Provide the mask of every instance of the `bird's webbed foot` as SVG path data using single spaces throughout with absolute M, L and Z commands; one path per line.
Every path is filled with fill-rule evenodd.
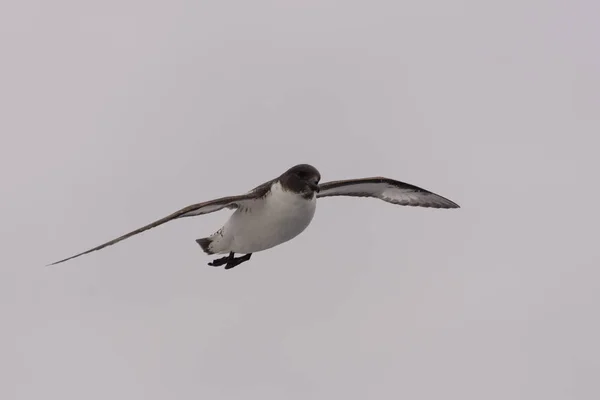
M 208 263 L 208 265 L 216 267 L 220 266 L 225 265 L 225 269 L 230 269 L 244 262 L 249 260 L 252 254 L 253 253 L 249 253 L 243 256 L 239 257 L 234 257 L 235 252 L 229 252 L 231 253 L 227 256 L 214 260 Z
M 221 258 L 216 259 L 208 263 L 209 266 L 213 266 L 216 267 L 224 265 L 234 258 L 234 254 L 232 251 L 229 255 Z

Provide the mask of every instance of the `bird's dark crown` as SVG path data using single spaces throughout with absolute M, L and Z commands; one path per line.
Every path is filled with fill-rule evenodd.
M 296 175 L 301 178 L 305 178 L 316 177 L 320 180 L 320 173 L 316 168 L 311 165 L 307 164 L 299 164 L 292 167 L 285 172 L 284 175 Z

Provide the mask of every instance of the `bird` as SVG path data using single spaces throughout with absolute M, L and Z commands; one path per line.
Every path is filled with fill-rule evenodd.
M 443 209 L 452 209 L 461 208 L 458 204 L 444 197 L 414 185 L 383 177 L 372 177 L 332 181 L 320 184 L 321 174 L 315 167 L 309 164 L 298 164 L 288 169 L 277 177 L 257 186 L 244 194 L 225 197 L 190 205 L 142 227 L 90 249 L 50 264 L 55 265 L 110 246 L 128 238 L 176 219 L 198 216 L 226 209 L 235 209 L 223 226 L 210 236 L 196 239 L 196 242 L 207 255 L 227 255 L 209 262 L 208 266 L 219 267 L 224 265 L 226 270 L 231 269 L 249 260 L 254 253 L 266 250 L 282 244 L 296 237 L 306 229 L 313 219 L 316 209 L 317 199 L 338 196 L 362 197 L 379 199 L 396 205 Z M 244 254 L 237 258 L 235 254 Z

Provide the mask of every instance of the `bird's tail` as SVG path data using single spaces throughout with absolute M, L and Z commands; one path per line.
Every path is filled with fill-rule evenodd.
M 201 238 L 196 240 L 196 241 L 200 246 L 205 253 L 210 255 L 215 253 L 210 249 L 210 245 L 212 242 L 212 238 L 208 237 L 204 237 L 206 238 Z

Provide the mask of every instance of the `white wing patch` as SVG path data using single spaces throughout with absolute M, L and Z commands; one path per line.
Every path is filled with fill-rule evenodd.
M 328 182 L 320 185 L 320 191 L 316 197 L 342 196 L 363 197 L 368 197 L 377 198 L 393 204 L 408 206 L 439 208 L 460 208 L 459 205 L 448 199 L 424 189 L 406 183 L 384 178 L 365 178 L 351 180 Z

